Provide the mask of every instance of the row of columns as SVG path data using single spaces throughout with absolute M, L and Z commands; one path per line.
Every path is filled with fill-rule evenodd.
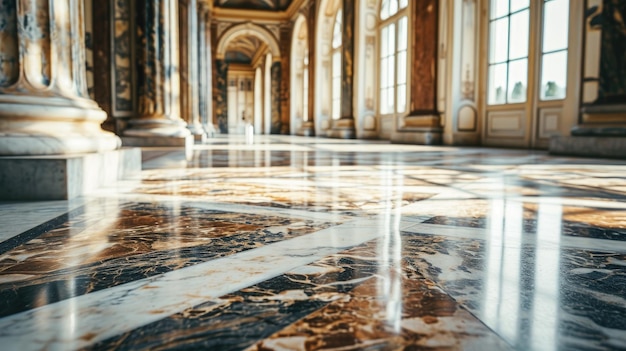
M 55 155 L 102 152 L 119 148 L 122 142 L 115 134 L 102 130 L 101 125 L 107 118 L 107 114 L 88 95 L 86 77 L 84 0 L 4 0 L 0 12 L 0 155 Z M 202 122 L 210 124 L 210 52 L 207 48 L 210 43 L 209 32 L 209 7 L 207 2 L 196 0 L 135 0 L 136 30 L 131 30 L 131 39 L 136 34 L 134 59 L 135 83 L 126 82 L 135 89 L 136 99 L 135 112 L 124 131 L 118 131 L 123 137 L 146 138 L 186 138 L 190 135 L 202 136 L 206 133 Z M 116 60 L 112 49 L 110 60 Z M 178 50 L 181 43 L 184 50 Z M 112 31 L 116 28 L 105 28 Z

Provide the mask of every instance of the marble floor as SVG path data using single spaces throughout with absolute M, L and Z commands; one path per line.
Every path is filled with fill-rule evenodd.
M 0 350 L 626 350 L 626 161 L 547 156 L 546 152 L 488 148 L 431 147 L 374 142 L 259 135 L 251 145 L 239 136 L 218 137 L 196 147 L 190 160 L 177 149 L 144 149 L 144 170 L 138 178 L 119 183 L 83 198 L 63 202 L 0 203 Z

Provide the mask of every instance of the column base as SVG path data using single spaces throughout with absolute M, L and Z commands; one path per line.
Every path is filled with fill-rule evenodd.
M 66 200 L 87 194 L 98 188 L 122 179 L 127 179 L 139 174 L 141 170 L 141 152 L 139 148 L 126 148 L 107 152 L 76 155 L 31 156 L 18 156 L 0 157 L 0 200 Z
M 154 136 L 121 136 L 123 146 L 146 147 L 183 147 L 187 149 L 192 149 L 194 144 L 194 136 L 190 135 L 182 137 Z
M 336 120 L 334 122 L 331 129 L 327 131 L 327 136 L 331 138 L 346 139 L 356 139 L 356 132 L 355 127 L 354 120 L 349 118 L 342 119 Z
M 566 155 L 575 156 L 594 157 L 613 158 L 626 159 L 626 138 L 620 137 L 579 136 L 553 136 L 550 141 L 549 153 L 556 155 Z
M 414 128 L 408 129 L 409 128 L 392 133 L 391 138 L 391 142 L 394 143 L 414 144 L 423 145 L 442 145 L 442 136 L 443 132 L 441 128 Z
M 315 135 L 314 124 L 311 122 L 304 122 L 300 128 L 296 131 L 296 135 L 310 137 Z

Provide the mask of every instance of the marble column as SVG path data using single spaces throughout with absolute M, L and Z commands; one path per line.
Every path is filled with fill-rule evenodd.
M 308 96 L 304 97 L 304 98 L 308 99 L 308 111 L 304 112 L 308 114 L 307 122 L 306 120 L 296 134 L 303 136 L 313 136 L 315 132 L 315 62 L 316 34 L 315 25 L 317 18 L 316 6 L 317 2 L 316 0 L 309 0 L 306 11 L 308 43 L 308 58 L 309 62 L 308 67 L 308 81 L 309 85 L 308 90 Z
M 626 30 L 626 2 L 615 0 L 590 0 L 586 2 L 584 24 L 583 73 L 581 79 L 582 90 L 578 123 L 571 131 L 571 136 L 556 136 L 551 139 L 550 152 L 556 154 L 566 154 L 586 156 L 626 158 Z
M 280 28 L 281 69 L 280 70 L 280 116 L 279 123 L 275 128 L 273 122 L 273 127 L 281 134 L 290 135 L 290 104 L 291 69 L 290 65 L 291 57 L 291 50 L 293 23 L 286 24 L 283 24 Z
M 181 116 L 187 123 L 187 127 L 196 140 L 201 142 L 206 139 L 206 134 L 200 120 L 199 88 L 200 89 L 199 63 L 201 59 L 199 55 L 200 49 L 198 45 L 200 36 L 197 9 L 198 4 L 196 0 L 179 0 L 179 29 L 180 63 L 181 91 L 180 97 L 181 111 Z
M 343 13 L 342 53 L 342 70 L 341 93 L 341 115 L 340 119 L 333 121 L 332 129 L 328 133 L 328 137 L 347 139 L 352 139 L 356 137 L 356 133 L 353 109 L 354 74 L 355 40 L 355 2 L 351 0 L 343 0 L 343 5 L 342 9 Z
M 138 103 L 136 116 L 129 121 L 129 127 L 123 133 L 125 145 L 146 146 L 188 146 L 193 139 L 185 121 L 180 118 L 180 88 L 178 48 L 178 13 L 177 0 L 136 0 L 137 51 L 137 79 Z
M 214 73 L 213 75 L 215 78 L 213 94 L 214 104 L 213 102 L 214 110 L 214 114 L 216 118 L 216 123 L 219 129 L 220 133 L 228 134 L 228 117 L 227 104 L 228 88 L 227 84 L 228 72 L 228 63 L 223 60 L 214 60 Z
M 282 123 L 281 114 L 283 102 L 282 95 L 283 91 L 281 88 L 282 76 L 283 76 L 281 71 L 284 64 L 280 61 L 276 61 L 272 63 L 271 70 L 271 117 L 272 115 L 270 133 L 273 134 L 281 134 L 281 127 Z
M 121 140 L 113 134 L 102 130 L 100 125 L 106 118 L 106 113 L 88 96 L 86 80 L 84 10 L 82 0 L 3 0 L 0 9 L 0 155 L 54 155 L 101 152 L 119 148 Z
M 424 144 L 440 144 L 442 140 L 441 118 L 437 106 L 437 90 L 438 32 L 439 0 L 424 0 L 411 3 L 413 13 L 411 17 L 412 41 L 410 48 L 412 52 L 412 63 L 410 67 L 410 80 L 411 90 L 409 106 L 409 115 L 405 117 L 398 117 L 395 122 L 396 126 L 391 138 L 393 142 Z
M 199 108 L 200 122 L 209 136 L 212 134 L 212 122 L 211 113 L 212 109 L 211 98 L 211 79 L 212 71 L 211 67 L 210 32 L 210 16 L 208 3 L 199 0 L 197 10 L 199 32 L 198 41 L 199 57 L 198 61 L 199 83 Z

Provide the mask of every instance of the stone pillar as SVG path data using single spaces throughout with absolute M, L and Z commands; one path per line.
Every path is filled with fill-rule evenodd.
M 178 9 L 176 0 L 137 0 L 137 63 L 137 80 L 138 98 L 137 115 L 129 121 L 129 128 L 123 132 L 125 145 L 146 146 L 188 146 L 194 140 L 186 124 L 180 117 L 180 109 L 179 98 L 180 84 L 178 68 Z
M 228 87 L 227 83 L 228 73 L 228 64 L 223 60 L 214 60 L 214 78 L 215 76 L 213 93 L 214 105 L 214 114 L 216 119 L 216 123 L 220 132 L 225 134 L 228 133 L 228 116 L 227 105 Z
M 440 144 L 442 140 L 441 118 L 437 106 L 437 88 L 438 34 L 439 0 L 422 0 L 411 3 L 413 14 L 410 18 L 411 22 L 412 42 L 410 46 L 412 53 L 412 64 L 410 68 L 410 78 L 411 90 L 408 116 L 396 118 L 396 127 L 391 137 L 392 142 L 400 142 L 422 144 Z
M 272 63 L 271 70 L 271 117 L 272 115 L 270 134 L 281 134 L 281 129 L 282 121 L 281 114 L 283 102 L 282 95 L 283 90 L 281 89 L 282 75 L 281 69 L 283 65 L 281 61 L 276 61 Z
M 179 30 L 180 64 L 181 92 L 180 96 L 181 112 L 181 116 L 187 123 L 187 127 L 196 140 L 201 142 L 206 139 L 206 134 L 200 120 L 200 109 L 199 100 L 200 78 L 199 71 L 201 58 L 199 55 L 200 49 L 198 45 L 200 35 L 198 17 L 197 13 L 198 5 L 197 0 L 179 0 Z
M 84 10 L 82 0 L 5 0 L 0 9 L 0 155 L 52 155 L 86 153 L 114 150 L 120 146 L 120 139 L 113 134 L 102 130 L 100 124 L 106 119 L 106 115 L 88 95 L 86 80 Z
M 285 24 L 280 27 L 280 48 L 281 52 L 280 73 L 280 116 L 279 123 L 276 127 L 280 134 L 290 135 L 290 91 L 291 75 L 290 70 L 292 34 L 293 23 L 289 22 L 288 24 Z
M 200 120 L 205 132 L 208 132 L 209 136 L 212 134 L 212 120 L 211 113 L 212 109 L 211 98 L 211 77 L 212 71 L 211 67 L 210 32 L 210 25 L 209 8 L 207 2 L 199 1 L 197 10 L 199 33 L 198 41 L 199 55 L 198 63 L 199 81 L 199 110 Z
M 329 131 L 328 136 L 335 138 L 352 139 L 356 137 L 356 134 L 353 109 L 353 88 L 354 62 L 355 52 L 354 48 L 355 38 L 355 1 L 351 0 L 343 0 L 343 22 L 342 45 L 342 73 L 341 96 L 341 115 L 340 119 L 333 121 L 332 129 Z
M 315 69 L 316 65 L 315 60 L 316 50 L 316 34 L 315 25 L 317 18 L 316 6 L 318 1 L 314 0 L 309 0 L 306 11 L 308 42 L 309 57 L 308 74 L 308 81 L 309 85 L 308 90 L 308 96 L 304 98 L 308 99 L 308 111 L 306 112 L 308 115 L 307 121 L 303 123 L 297 134 L 304 136 L 313 136 L 315 132 Z
M 556 154 L 565 154 L 586 156 L 626 158 L 626 31 L 626 2 L 613 0 L 590 0 L 586 2 L 584 25 L 583 74 L 581 78 L 582 94 L 580 103 L 581 107 L 578 124 L 571 129 L 572 136 L 556 136 L 551 139 L 550 152 Z

